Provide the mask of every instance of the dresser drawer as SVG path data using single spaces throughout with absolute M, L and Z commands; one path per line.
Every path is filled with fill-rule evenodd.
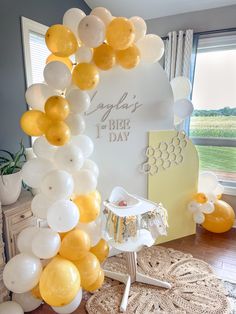
M 25 218 L 22 222 L 15 225 L 13 226 L 15 227 L 10 230 L 9 238 L 9 242 L 7 242 L 7 247 L 8 245 L 7 252 L 7 258 L 9 259 L 19 253 L 17 246 L 17 240 L 19 233 L 23 230 L 28 227 L 35 226 L 37 225 L 37 219 L 34 217 L 26 219 Z
M 20 213 L 13 216 L 9 218 L 9 223 L 10 225 L 14 225 L 24 221 L 24 220 L 29 218 L 33 216 L 33 214 L 31 210 L 29 208 L 27 211 L 21 212 Z

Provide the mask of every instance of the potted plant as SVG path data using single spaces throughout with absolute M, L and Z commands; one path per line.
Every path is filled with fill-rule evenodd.
M 14 154 L 6 150 L 0 150 L 0 176 L 1 174 L 0 183 L 0 200 L 2 205 L 8 205 L 16 202 L 20 194 L 22 185 L 22 181 L 21 170 L 23 165 L 26 160 L 25 149 L 22 141 L 20 144 L 20 148 L 18 152 Z

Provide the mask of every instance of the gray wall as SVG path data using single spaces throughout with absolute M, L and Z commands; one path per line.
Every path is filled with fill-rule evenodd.
M 148 26 L 148 33 L 152 33 L 157 34 L 161 36 L 166 36 L 169 31 L 184 29 L 192 29 L 196 32 L 206 31 L 236 27 L 236 5 L 232 5 L 234 6 L 230 6 L 202 11 L 193 12 L 187 13 L 166 17 L 155 19 L 153 19 L 146 21 Z
M 0 86 L 0 149 L 7 149 L 15 152 L 18 148 L 18 143 L 22 137 L 26 146 L 30 144 L 29 138 L 21 130 L 19 124 L 19 120 L 22 114 L 27 108 L 24 97 L 26 87 L 25 80 L 21 34 L 21 28 L 20 17 L 24 16 L 43 24 L 50 25 L 57 23 L 61 23 L 64 12 L 70 8 L 77 7 L 89 14 L 90 10 L 83 0 L 0 0 L 0 73 L 1 77 Z

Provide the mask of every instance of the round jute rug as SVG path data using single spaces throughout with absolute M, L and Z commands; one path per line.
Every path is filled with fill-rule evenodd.
M 210 266 L 203 261 L 193 258 L 192 255 L 159 246 L 154 246 L 150 248 L 146 248 L 139 252 L 137 256 L 138 264 L 138 271 L 155 278 L 171 282 L 172 286 L 169 290 L 157 287 L 136 283 L 132 284 L 126 314 L 146 314 L 150 313 L 181 314 L 185 313 L 194 314 L 223 314 L 230 313 L 230 306 L 224 291 L 223 283 L 215 276 Z M 119 308 L 124 289 L 124 285 L 110 279 L 106 279 L 105 283 L 101 289 L 93 294 L 88 300 L 86 306 L 88 313 L 93 314 L 111 314 L 120 313 Z M 126 273 L 126 268 L 125 261 L 121 254 L 107 260 L 104 265 L 104 269 Z

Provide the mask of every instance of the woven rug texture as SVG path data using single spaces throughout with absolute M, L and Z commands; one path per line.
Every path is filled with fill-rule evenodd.
M 151 313 L 172 314 L 236 314 L 236 285 L 229 282 L 224 282 L 217 278 L 209 264 L 201 260 L 193 258 L 193 255 L 159 246 L 154 246 L 150 248 L 145 248 L 137 253 L 138 271 L 154 278 L 164 280 L 169 282 L 173 285 L 171 289 L 166 289 L 138 283 L 132 284 L 126 314 L 147 314 Z M 89 297 L 86 305 L 86 309 L 89 314 L 113 314 L 120 313 L 119 308 L 124 290 L 124 285 L 116 281 L 107 278 L 102 288 Z M 123 273 L 127 273 L 126 263 L 122 253 L 118 255 L 107 259 L 103 266 L 105 269 Z

